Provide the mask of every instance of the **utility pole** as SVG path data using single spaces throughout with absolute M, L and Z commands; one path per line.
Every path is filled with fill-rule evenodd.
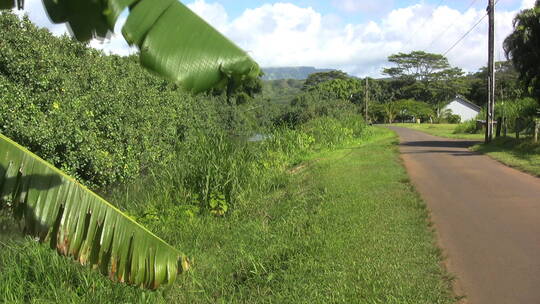
M 368 111 L 369 97 L 369 82 L 368 77 L 366 77 L 365 94 L 365 122 L 368 123 L 369 123 L 368 119 L 369 119 Z
M 486 122 L 486 126 L 485 143 L 489 143 L 493 138 L 494 110 L 495 104 L 495 80 L 494 49 L 494 30 L 495 20 L 494 11 L 495 9 L 494 4 L 494 0 L 488 0 L 489 29 L 488 64 L 488 98 L 487 105 Z

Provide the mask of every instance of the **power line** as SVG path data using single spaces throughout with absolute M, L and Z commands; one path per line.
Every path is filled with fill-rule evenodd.
M 444 52 L 443 56 L 445 56 L 455 47 L 469 34 L 487 17 L 487 14 L 486 14 L 472 27 L 457 41 L 446 51 Z
M 432 41 L 426 49 L 430 49 L 450 28 L 454 27 L 455 23 L 456 22 L 452 22 L 449 26 L 444 29 L 440 34 L 436 35 L 435 39 Z M 467 11 L 479 0 L 472 0 L 468 7 L 464 10 Z
M 444 52 L 443 56 L 445 56 L 454 48 L 474 30 L 488 15 L 488 13 L 487 13 L 476 23 L 462 36 L 448 49 Z M 496 6 L 499 1 L 500 0 L 497 0 L 494 5 L 494 7 Z

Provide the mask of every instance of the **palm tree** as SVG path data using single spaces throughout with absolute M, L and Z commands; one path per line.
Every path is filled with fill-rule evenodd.
M 185 256 L 82 185 L 8 138 L 0 134 L 0 208 L 9 208 L 24 226 L 25 232 L 48 244 L 61 254 L 72 257 L 81 264 L 96 268 L 113 279 L 149 288 L 156 288 L 163 284 L 173 283 L 178 273 L 187 270 L 189 264 Z M 90 0 L 82 1 L 60 0 L 43 0 L 48 14 L 54 23 L 66 22 L 75 38 L 82 41 L 109 35 L 122 11 L 129 8 L 129 16 L 121 32 L 129 44 L 139 47 L 141 64 L 150 70 L 179 84 L 188 91 L 197 92 L 257 77 L 260 73 L 259 67 L 248 55 L 177 0 Z M 19 8 L 23 7 L 23 0 L 0 0 L 0 9 L 13 8 L 16 1 Z
M 533 8 L 521 11 L 515 18 L 513 22 L 514 30 L 505 40 L 503 45 L 508 58 L 511 59 L 516 69 L 520 74 L 520 78 L 531 91 L 534 96 L 540 99 L 540 0 L 537 0 Z

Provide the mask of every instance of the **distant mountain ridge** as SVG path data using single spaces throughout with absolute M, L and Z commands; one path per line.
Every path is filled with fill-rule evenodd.
M 292 79 L 302 80 L 307 79 L 309 75 L 314 73 L 323 72 L 333 71 L 335 69 L 318 69 L 314 67 L 302 66 L 298 67 L 274 67 L 262 68 L 265 75 L 261 78 L 264 80 Z

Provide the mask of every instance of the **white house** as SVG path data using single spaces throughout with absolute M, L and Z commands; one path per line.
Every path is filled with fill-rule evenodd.
M 480 112 L 481 108 L 467 100 L 463 97 L 458 95 L 451 101 L 442 109 L 443 111 L 447 110 L 451 110 L 453 114 L 460 116 L 462 122 L 470 120 L 475 119 Z

